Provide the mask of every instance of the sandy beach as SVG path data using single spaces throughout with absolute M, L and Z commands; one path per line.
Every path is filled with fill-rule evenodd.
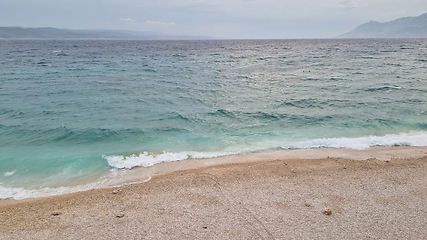
M 149 181 L 44 198 L 0 201 L 0 239 L 423 239 L 427 238 L 427 147 L 380 147 L 363 150 L 324 149 L 285 151 L 231 156 L 218 159 L 192 160 L 157 165 L 151 168 L 133 170 L 134 177 L 123 181 L 134 182 L 136 175 L 140 174 L 142 180 L 150 175 Z

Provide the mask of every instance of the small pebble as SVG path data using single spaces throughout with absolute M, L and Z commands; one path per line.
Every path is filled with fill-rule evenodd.
M 125 216 L 125 214 L 124 213 L 120 213 L 116 215 L 117 218 L 121 218 Z
M 117 194 L 121 192 L 123 190 L 113 190 L 112 194 L 113 192 L 113 194 Z
M 309 202 L 305 202 L 305 206 L 308 207 L 312 206 L 311 205 Z
M 332 214 L 332 210 L 330 209 L 326 209 L 323 213 L 326 215 L 331 215 Z
M 62 213 L 58 211 L 55 211 L 51 213 L 51 215 L 56 216 L 63 214 Z

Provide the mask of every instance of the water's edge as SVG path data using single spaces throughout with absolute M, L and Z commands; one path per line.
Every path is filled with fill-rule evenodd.
M 218 165 L 267 161 L 276 160 L 286 160 L 295 159 L 299 160 L 310 159 L 339 158 L 348 159 L 356 161 L 371 159 L 377 159 L 383 161 L 391 161 L 394 159 L 417 159 L 427 156 L 427 146 L 421 146 L 417 147 L 411 146 L 395 146 L 389 147 L 379 146 L 365 149 L 335 148 L 286 149 L 264 151 L 258 152 L 237 154 L 211 158 L 195 159 L 191 158 L 179 161 L 167 162 L 163 162 L 147 167 L 137 167 L 130 169 L 115 170 L 106 176 L 97 176 L 102 180 L 97 182 L 77 183 L 79 185 L 56 188 L 47 188 L 36 190 L 15 189 L 15 195 L 0 200 L 12 199 L 17 200 L 46 197 L 103 188 L 113 188 L 131 184 L 143 183 L 149 181 L 152 177 L 177 171 L 196 169 L 205 167 Z M 85 181 L 92 181 L 95 179 L 85 179 Z

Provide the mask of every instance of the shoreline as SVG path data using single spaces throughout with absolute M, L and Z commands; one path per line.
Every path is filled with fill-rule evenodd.
M 393 146 L 391 147 L 378 146 L 365 149 L 337 148 L 333 148 L 327 147 L 323 148 L 291 149 L 282 149 L 261 151 L 257 152 L 234 154 L 211 158 L 205 158 L 195 159 L 191 158 L 183 160 L 167 162 L 163 162 L 147 167 L 135 167 L 131 169 L 118 169 L 113 173 L 85 177 L 79 180 L 75 180 L 69 185 L 55 188 L 51 188 L 47 193 L 42 190 L 34 190 L 33 196 L 18 198 L 12 198 L 0 199 L 0 203 L 7 200 L 21 201 L 27 199 L 33 199 L 57 196 L 78 192 L 89 191 L 93 189 L 97 189 L 119 187 L 125 185 L 143 183 L 148 181 L 154 176 L 177 171 L 201 168 L 211 166 L 233 163 L 244 163 L 260 161 L 268 161 L 274 159 L 288 160 L 289 159 L 307 159 L 336 158 L 344 158 L 358 161 L 373 158 L 383 161 L 390 160 L 394 158 L 419 158 L 427 155 L 427 146 Z
M 116 238 L 120 237 L 157 239 L 172 238 L 250 239 L 255 238 L 273 239 L 278 238 L 320 238 L 351 239 L 370 238 L 403 239 L 420 239 L 427 236 L 427 205 L 425 201 L 427 197 L 427 147 L 393 147 L 362 150 L 348 150 L 319 149 L 315 151 L 287 151 L 286 157 L 282 151 L 277 158 L 277 151 L 256 153 L 246 156 L 238 155 L 225 157 L 219 161 L 208 159 L 158 164 L 150 181 L 73 193 L 48 197 L 19 200 L 0 200 L 0 239 L 42 239 L 47 237 L 70 238 Z M 331 210 L 331 215 L 325 215 L 326 208 Z M 374 159 L 371 154 L 375 154 L 383 160 Z M 301 152 L 305 152 L 305 157 L 299 158 Z
M 99 188 L 115 187 L 129 184 L 142 183 L 148 181 L 154 176 L 160 175 L 176 171 L 195 169 L 211 166 L 235 163 L 243 163 L 269 161 L 274 159 L 279 160 L 286 160 L 336 158 L 341 158 L 359 161 L 373 158 L 384 161 L 401 158 L 407 159 L 420 158 L 427 155 L 427 146 L 395 146 L 389 147 L 377 146 L 364 149 L 338 148 L 328 148 L 287 149 L 271 150 L 248 153 L 235 154 L 212 158 L 198 159 L 189 159 L 178 161 L 165 162 L 159 163 L 149 167 L 136 167 L 129 170 L 118 180 L 103 185 Z

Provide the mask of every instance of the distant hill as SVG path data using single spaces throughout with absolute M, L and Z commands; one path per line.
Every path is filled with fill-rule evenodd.
M 211 39 L 210 37 L 200 36 L 171 35 L 155 32 L 122 31 L 118 30 L 78 30 L 60 29 L 47 27 L 41 28 L 33 28 L 11 27 L 0 27 L 0 39 L 134 39 L 157 40 L 173 40 L 196 39 Z
M 400 18 L 390 22 L 383 23 L 372 21 L 361 25 L 352 31 L 339 36 L 337 37 L 342 38 L 427 38 L 427 13 L 417 17 L 408 17 Z

